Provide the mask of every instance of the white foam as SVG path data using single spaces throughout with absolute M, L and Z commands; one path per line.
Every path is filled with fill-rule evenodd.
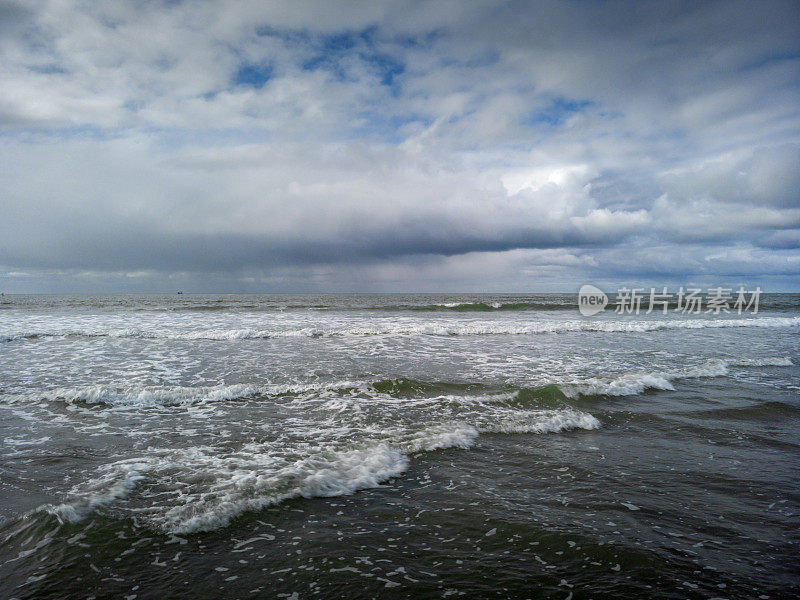
M 800 326 L 800 317 L 750 317 L 746 318 L 708 319 L 703 318 L 658 320 L 622 321 L 597 321 L 586 324 L 585 330 L 590 331 L 621 332 L 645 332 L 670 329 L 738 328 L 746 327 L 765 328 L 783 328 Z
M 794 366 L 794 364 L 789 357 L 765 357 L 767 358 L 753 359 L 737 359 L 729 363 L 733 366 L 749 367 L 768 366 L 785 367 Z
M 55 400 L 75 404 L 104 404 L 114 406 L 135 407 L 181 405 L 205 402 L 219 402 L 246 399 L 261 395 L 272 396 L 286 394 L 331 391 L 353 388 L 368 389 L 369 382 L 339 381 L 322 383 L 294 383 L 261 385 L 241 384 L 193 387 L 177 386 L 122 386 L 104 385 L 69 388 L 57 388 L 35 392 L 4 395 L 4 403 L 31 403 L 43 400 Z
M 225 526 L 234 518 L 246 511 L 257 510 L 290 498 L 329 497 L 347 495 L 363 489 L 374 487 L 408 470 L 409 454 L 447 448 L 466 448 L 473 444 L 480 431 L 499 433 L 553 433 L 577 428 L 592 429 L 599 427 L 599 422 L 589 414 L 569 409 L 561 411 L 514 411 L 498 405 L 494 414 L 477 415 L 479 425 L 457 422 L 435 424 L 413 432 L 403 428 L 391 429 L 386 439 L 366 441 L 356 448 L 342 447 L 342 440 L 332 445 L 317 441 L 314 432 L 308 432 L 308 441 L 287 447 L 283 441 L 251 442 L 233 452 L 222 447 L 200 446 L 167 449 L 149 448 L 144 456 L 111 463 L 98 469 L 101 474 L 72 489 L 70 501 L 57 506 L 48 505 L 42 508 L 66 521 L 78 521 L 96 509 L 126 498 L 125 509 L 151 525 L 174 534 L 213 530 Z
M 3 333 L 2 340 L 7 341 L 37 337 L 126 337 L 156 339 L 217 340 L 235 340 L 289 337 L 394 336 L 419 335 L 453 336 L 558 334 L 572 332 L 638 333 L 676 329 L 738 328 L 787 328 L 800 326 L 800 317 L 760 317 L 711 319 L 699 318 L 679 318 L 660 320 L 592 320 L 513 322 L 471 319 L 467 320 L 375 319 L 358 324 L 350 322 L 271 329 L 247 327 L 233 328 L 205 328 L 185 330 L 159 326 L 145 327 L 110 328 L 106 327 L 84 328 L 70 327 Z
M 158 386 L 104 385 L 63 388 L 4 395 L 3 402 L 28 404 L 43 400 L 56 400 L 74 404 L 103 404 L 122 407 L 183 405 L 241 400 L 261 396 L 269 397 L 294 394 L 314 394 L 352 389 L 375 397 L 382 403 L 409 404 L 435 404 L 444 398 L 399 399 L 375 392 L 370 381 L 341 380 L 330 382 L 282 383 L 256 385 L 244 384 L 193 387 L 177 386 Z M 794 364 L 789 357 L 764 357 L 751 359 L 712 359 L 696 365 L 677 370 L 626 373 L 612 379 L 591 378 L 583 381 L 564 382 L 559 385 L 567 396 L 573 397 L 579 394 L 621 396 L 639 394 L 649 389 L 674 390 L 674 380 L 691 378 L 727 376 L 731 367 L 761 367 L 765 366 L 788 367 Z M 327 408 L 338 410 L 360 410 L 359 404 L 352 398 L 334 398 L 327 401 Z M 453 397 L 449 400 L 473 402 L 481 400 L 476 397 Z M 367 402 L 368 398 L 360 398 L 359 402 Z M 507 397 L 498 395 L 493 400 Z
M 55 515 L 61 522 L 76 522 L 81 520 L 98 508 L 104 506 L 129 495 L 139 482 L 146 477 L 139 472 L 147 468 L 147 463 L 139 460 L 126 460 L 100 468 L 102 473 L 99 477 L 89 480 L 83 487 L 80 497 L 73 502 L 56 505 L 46 505 L 40 509 Z
M 434 425 L 408 435 L 406 439 L 401 443 L 401 447 L 408 453 L 424 452 L 455 447 L 466 448 L 472 445 L 479 432 L 473 427 L 465 423 L 450 424 Z
M 711 359 L 703 363 L 678 370 L 659 372 L 627 373 L 611 380 L 605 380 L 593 378 L 586 381 L 573 383 L 561 386 L 567 396 L 574 396 L 578 394 L 589 395 L 599 395 L 622 396 L 639 394 L 649 389 L 666 390 L 674 390 L 673 381 L 683 379 L 727 376 L 731 367 L 776 366 L 793 366 L 792 361 L 787 357 L 766 357 L 758 359 L 737 359 L 733 360 L 719 359 Z
M 675 390 L 667 374 L 651 373 L 629 373 L 608 381 L 595 378 L 574 386 L 579 394 L 588 395 L 599 395 L 622 396 L 639 394 L 648 389 Z M 565 395 L 575 396 L 573 386 L 564 386 Z
M 153 406 L 208 401 L 212 402 L 248 398 L 260 392 L 257 386 L 239 384 L 237 385 L 198 387 L 117 387 L 105 385 L 70 388 L 57 388 L 40 392 L 33 392 L 7 396 L 6 401 L 14 403 L 38 401 L 43 399 L 63 401 L 69 403 L 104 404 L 119 406 Z
M 299 462 L 277 473 L 266 475 L 259 475 L 251 473 L 236 473 L 227 481 L 234 481 L 234 486 L 225 482 L 217 484 L 224 489 L 211 494 L 215 501 L 172 507 L 164 516 L 162 526 L 175 533 L 187 533 L 212 530 L 227 525 L 231 519 L 246 511 L 256 510 L 292 497 L 329 497 L 347 495 L 359 490 L 377 486 L 387 479 L 400 475 L 408 468 L 408 458 L 397 449 L 382 444 L 373 447 L 336 453 L 329 457 L 314 457 Z M 286 487 L 287 481 L 295 484 Z
M 481 428 L 481 432 L 502 433 L 534 433 L 538 434 L 557 433 L 574 429 L 594 430 L 600 427 L 600 421 L 590 414 L 571 409 L 552 411 L 520 411 L 513 415 L 499 420 L 494 423 L 485 425 Z
M 687 368 L 682 371 L 672 372 L 667 375 L 672 379 L 702 378 L 705 377 L 721 377 L 728 374 L 730 362 L 726 360 L 718 359 L 711 359 L 701 364 Z
M 377 486 L 387 479 L 400 475 L 408 468 L 408 458 L 398 449 L 383 443 L 362 448 L 333 452 L 317 452 L 298 460 L 281 460 L 276 457 L 258 453 L 263 449 L 254 444 L 232 456 L 205 448 L 179 450 L 150 460 L 150 470 L 154 479 L 163 483 L 171 482 L 179 496 L 176 501 L 153 505 L 138 512 L 157 527 L 176 534 L 212 530 L 227 525 L 231 520 L 245 511 L 256 510 L 295 497 L 329 497 L 347 495 L 359 490 Z
M 397 321 L 353 326 L 352 325 L 270 330 L 260 329 L 202 329 L 177 333 L 137 330 L 134 335 L 145 337 L 175 337 L 183 339 L 213 339 L 217 340 L 250 339 L 278 337 L 317 337 L 401 335 L 432 335 L 443 336 L 462 335 L 469 336 L 506 334 L 511 335 L 526 335 L 586 331 L 632 333 L 672 329 L 733 328 L 746 327 L 778 328 L 800 326 L 800 317 L 764 317 L 736 319 L 693 319 L 622 321 L 540 321 L 524 324 L 517 324 L 505 322 L 475 320 L 454 322 L 447 320 L 401 322 Z

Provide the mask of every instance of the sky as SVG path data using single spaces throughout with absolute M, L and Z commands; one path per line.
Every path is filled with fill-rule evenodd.
M 155 1 L 0 0 L 0 292 L 572 292 L 585 282 L 611 290 L 621 286 L 761 286 L 764 291 L 800 291 L 800 5 L 796 2 L 605 2 L 601 1 L 517 2 Z

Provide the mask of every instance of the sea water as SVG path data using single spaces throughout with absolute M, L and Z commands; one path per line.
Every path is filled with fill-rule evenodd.
M 574 295 L 181 295 L 155 296 L 3 296 L 0 303 L 0 596 L 23 598 L 273 598 L 440 597 L 556 598 L 791 598 L 800 593 L 800 397 L 800 296 L 766 295 L 757 314 L 617 314 L 612 307 L 592 317 L 581 317 Z

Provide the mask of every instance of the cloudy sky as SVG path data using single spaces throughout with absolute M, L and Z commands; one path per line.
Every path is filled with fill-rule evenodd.
M 800 290 L 800 8 L 796 2 L 361 2 L 179 2 L 0 1 L 0 292 L 187 291 L 572 291 L 584 281 L 602 285 L 760 285 L 768 291 Z

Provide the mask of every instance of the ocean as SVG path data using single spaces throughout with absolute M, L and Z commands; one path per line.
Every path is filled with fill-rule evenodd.
M 797 598 L 800 592 L 800 295 L 763 295 L 758 313 L 618 315 L 610 308 L 592 317 L 580 316 L 576 295 L 181 295 L 154 296 L 0 296 L 0 598 L 562 598 Z

